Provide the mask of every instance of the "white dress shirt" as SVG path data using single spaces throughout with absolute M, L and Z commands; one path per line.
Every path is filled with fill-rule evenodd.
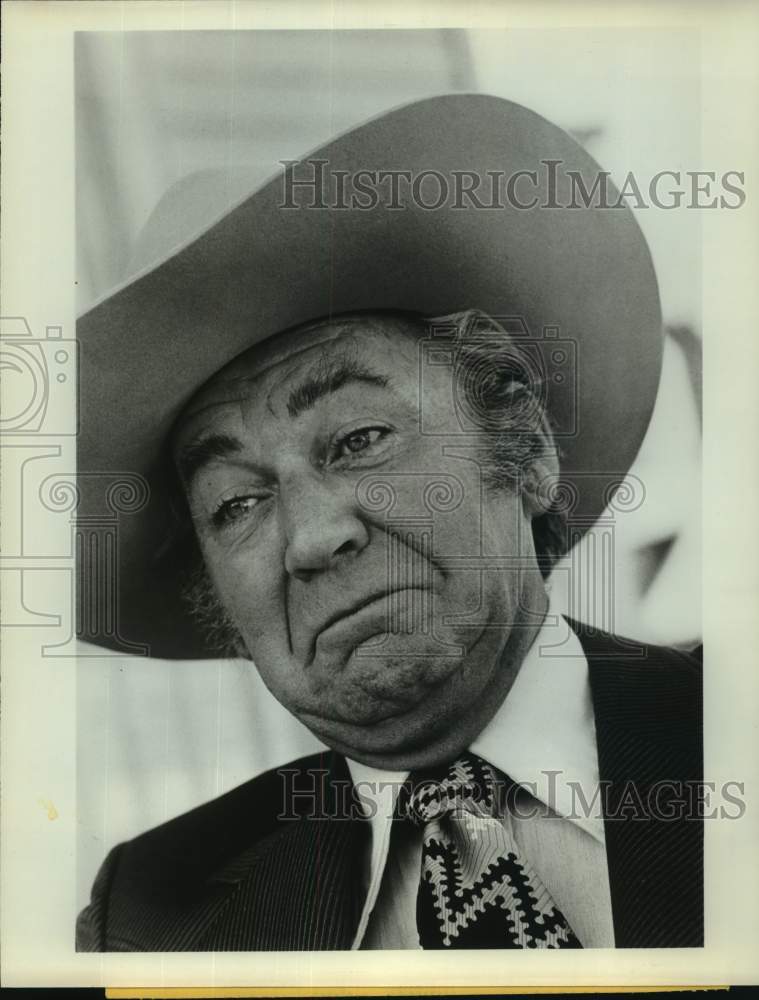
M 583 801 L 573 789 L 581 788 L 585 802 L 592 802 L 599 780 L 595 730 L 587 663 L 579 640 L 553 602 L 509 692 L 495 716 L 470 746 L 471 751 L 489 762 L 520 786 L 513 813 L 502 816 L 524 857 L 536 871 L 584 947 L 614 947 L 614 937 L 603 822 L 597 803 L 593 815 L 584 816 Z M 366 900 L 353 945 L 354 949 L 420 949 L 416 926 L 416 898 L 421 868 L 422 830 L 406 823 L 391 824 L 397 791 L 410 772 L 386 772 L 348 759 L 353 782 L 364 802 L 371 826 L 371 849 L 365 872 Z

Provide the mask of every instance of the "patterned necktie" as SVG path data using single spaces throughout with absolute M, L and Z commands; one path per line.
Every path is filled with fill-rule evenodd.
M 457 759 L 440 779 L 409 780 L 398 800 L 399 815 L 424 828 L 420 884 L 417 899 L 417 924 L 422 948 L 581 948 L 581 944 L 534 870 L 520 856 L 515 841 L 498 817 L 498 774 L 488 763 L 469 753 Z

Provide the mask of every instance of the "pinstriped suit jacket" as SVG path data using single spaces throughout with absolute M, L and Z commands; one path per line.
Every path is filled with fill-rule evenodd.
M 213 801 L 111 850 L 94 883 L 90 905 L 81 913 L 77 925 L 77 951 L 229 951 L 350 949 L 362 907 L 362 871 L 368 844 L 368 824 L 354 807 L 347 763 L 333 751 L 297 760 L 286 769 L 268 772 Z M 671 649 L 637 645 L 572 622 L 587 655 L 595 716 L 616 947 L 691 947 L 703 944 L 703 823 L 681 804 L 702 779 L 702 685 L 699 659 Z

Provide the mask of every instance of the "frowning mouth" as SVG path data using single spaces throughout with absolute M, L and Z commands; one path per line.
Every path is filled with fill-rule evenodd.
M 366 624 L 369 628 L 371 617 L 376 632 L 392 630 L 394 620 L 406 602 L 402 595 L 423 592 L 429 592 L 429 588 L 417 586 L 407 586 L 381 590 L 328 617 L 315 635 L 309 658 L 309 665 L 315 657 L 317 643 L 333 634 L 344 629 L 350 629 L 352 624 L 357 624 L 365 611 L 367 619 Z M 384 612 L 372 606 L 392 602 L 393 607 L 388 607 Z M 371 614 L 372 609 L 376 614 Z

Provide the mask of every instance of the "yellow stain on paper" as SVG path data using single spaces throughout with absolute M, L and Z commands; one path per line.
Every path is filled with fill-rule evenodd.
M 39 798 L 39 803 L 47 812 L 47 816 L 48 820 L 52 821 L 57 819 L 59 815 L 58 811 L 53 803 L 47 799 Z
M 628 986 L 596 987 L 575 986 L 563 987 L 546 986 L 518 987 L 513 986 L 437 987 L 402 986 L 394 987 L 256 987 L 249 988 L 235 987 L 163 987 L 150 989 L 144 988 L 109 987 L 105 989 L 106 998 L 113 1000 L 194 1000 L 198 998 L 281 998 L 303 997 L 307 998 L 415 996 L 430 997 L 436 1000 L 447 997 L 520 994 L 544 995 L 602 993 L 613 994 L 663 992 L 725 991 L 730 988 L 724 985 L 714 986 Z

